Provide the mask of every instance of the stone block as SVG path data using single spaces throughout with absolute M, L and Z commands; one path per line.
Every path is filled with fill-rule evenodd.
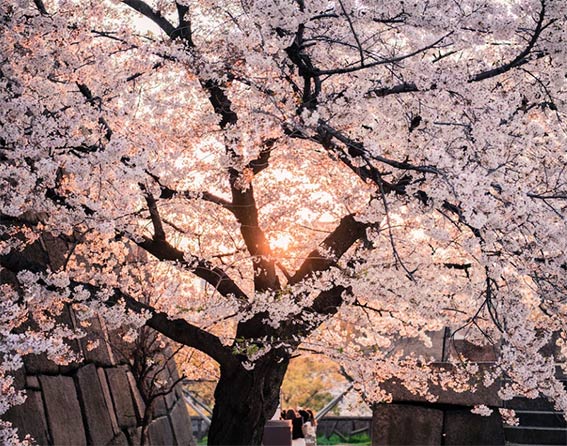
M 134 376 L 130 370 L 127 371 L 127 376 L 130 387 L 133 397 L 138 417 L 141 421 L 143 419 L 146 406 L 143 400 L 138 387 Z
M 40 390 L 40 385 L 39 380 L 37 376 L 29 375 L 27 376 L 26 377 L 26 388 L 30 389 L 39 390 Z
M 47 376 L 43 375 L 39 377 L 47 412 L 47 418 L 50 432 L 52 437 L 53 443 L 59 446 L 81 446 L 87 444 L 86 436 L 81 415 L 81 409 L 77 395 L 75 385 L 72 378 L 63 376 Z
M 463 339 L 458 339 L 447 342 L 447 355 L 452 358 L 458 358 L 462 356 L 470 361 L 477 362 L 495 362 L 499 354 L 498 346 L 494 345 L 487 345 L 479 346 Z
M 99 445 L 105 444 L 111 441 L 114 435 L 110 414 L 113 410 L 112 406 L 108 407 L 103 392 L 96 369 L 95 364 L 90 364 L 79 369 L 76 375 L 79 389 L 79 393 L 83 403 L 84 413 L 86 420 L 86 428 L 92 444 Z
M 8 274 L 12 271 L 17 271 L 28 270 L 32 272 L 44 272 L 49 262 L 49 259 L 46 252 L 41 246 L 41 242 L 38 240 L 28 245 L 21 251 L 17 250 L 13 250 L 2 256 L 2 264 L 5 268 L 1 269 L 3 283 L 17 284 L 17 279 L 15 274 Z M 23 236 L 16 235 L 17 239 L 23 240 Z M 6 222 L 2 222 L 3 226 Z
M 170 372 L 167 365 L 162 362 L 164 358 L 159 358 L 160 363 L 157 367 L 157 371 L 154 376 L 151 376 L 151 379 L 161 382 L 166 383 L 167 386 L 171 386 L 173 384 L 173 380 L 171 379 Z
M 443 417 L 443 411 L 424 407 L 407 404 L 380 404 L 374 411 L 372 425 L 372 445 L 440 445 L 442 441 Z
M 262 444 L 265 446 L 292 446 L 292 430 L 291 421 L 287 420 L 269 420 L 264 428 Z
M 166 446 L 177 445 L 177 443 L 168 417 L 161 417 L 156 419 L 151 422 L 148 428 L 148 434 L 151 446 Z
M 497 411 L 493 412 L 492 416 L 486 417 L 473 414 L 468 410 L 447 410 L 445 413 L 444 445 L 505 445 L 504 431 L 501 418 Z
M 94 363 L 98 365 L 109 366 L 115 365 L 112 351 L 107 341 L 107 334 L 104 332 L 103 327 L 98 317 L 95 317 L 89 320 L 90 325 L 88 328 L 86 336 L 80 340 L 81 345 L 85 361 Z M 93 342 L 98 340 L 98 346 L 90 351 L 87 347 L 89 342 Z
M 14 379 L 13 384 L 15 388 L 19 390 L 24 388 L 25 387 L 27 382 L 25 373 L 24 368 L 19 368 L 19 369 L 9 372 L 9 373 L 13 378 Z
M 11 408 L 2 418 L 6 421 L 12 422 L 14 426 L 18 428 L 18 433 L 21 439 L 27 434 L 31 435 L 39 445 L 51 444 L 42 398 L 41 392 L 32 390 L 27 390 L 27 400 L 22 404 Z
M 167 362 L 167 366 L 169 370 L 170 379 L 174 382 L 180 378 L 177 366 L 177 364 L 174 358 L 172 358 Z M 169 347 L 169 351 L 168 356 L 170 356 L 173 352 L 171 351 L 171 347 Z
M 192 432 L 192 422 L 184 402 L 180 400 L 172 409 L 170 415 L 170 419 L 177 442 L 179 446 L 195 446 L 195 443 Z
M 178 398 L 177 393 L 174 388 L 173 390 L 165 395 L 165 400 L 168 411 L 169 410 L 178 402 L 176 401 L 182 400 L 182 398 L 180 399 Z
M 106 406 L 109 410 L 109 414 L 114 434 L 120 434 L 120 429 L 118 425 L 118 421 L 116 415 L 112 398 L 106 375 L 103 368 L 97 368 L 97 374 L 99 378 L 99 381 Z
M 58 374 L 64 375 L 68 375 L 72 373 L 73 373 L 80 368 L 81 364 L 80 362 L 71 362 L 70 364 L 64 365 L 59 366 L 58 370 Z M 71 349 L 76 352 L 79 350 L 78 343 L 77 341 L 72 341 Z
M 168 412 L 164 397 L 162 396 L 158 396 L 160 397 L 155 398 L 152 403 L 152 418 L 156 418 L 167 415 Z
M 120 367 L 110 368 L 105 370 L 107 376 L 111 394 L 119 426 L 122 428 L 136 426 L 138 421 L 137 418 L 131 391 L 127 375 L 127 366 L 118 366 Z
M 182 385 L 178 385 L 174 388 L 175 396 L 176 394 L 176 399 L 180 399 L 184 400 L 184 390 Z
M 59 374 L 59 369 L 58 365 L 48 359 L 46 354 L 30 354 L 25 356 L 23 360 L 25 367 L 27 373 L 32 374 Z
M 68 244 L 61 238 L 53 235 L 45 231 L 41 236 L 42 242 L 45 248 L 45 252 L 49 258 L 49 262 L 52 271 L 56 271 L 64 266 L 67 259 L 67 255 L 69 248 Z
M 141 445 L 142 431 L 142 427 L 134 427 L 127 430 L 128 437 L 130 441 L 128 442 L 132 445 Z M 147 431 L 146 433 L 146 439 L 147 437 Z M 146 444 L 148 444 L 147 441 Z
M 129 444 L 128 440 L 126 436 L 123 432 L 121 432 L 115 436 L 110 442 L 105 445 L 107 446 L 129 446 Z M 137 443 L 132 443 L 135 444 L 140 444 L 139 442 Z M 95 445 L 96 446 L 96 442 Z
M 123 338 L 126 333 L 126 328 L 118 328 L 111 330 L 107 330 L 107 342 L 109 346 L 113 356 L 114 362 L 117 364 L 124 364 L 128 359 L 133 357 L 134 353 L 135 344 L 131 342 L 128 342 Z
M 64 373 L 66 374 L 71 372 L 78 368 L 79 364 L 74 362 L 64 366 L 61 366 L 50 360 L 45 353 L 40 354 L 30 354 L 23 357 L 26 374 L 36 375 L 45 374 L 52 375 Z M 68 306 L 64 306 L 59 314 L 52 314 L 58 324 L 64 325 L 73 329 L 74 325 L 72 319 Z M 76 340 L 66 340 L 65 342 L 75 354 L 81 355 L 79 344 Z M 17 331 L 23 333 L 27 329 L 36 330 L 34 321 L 28 321 L 19 327 Z

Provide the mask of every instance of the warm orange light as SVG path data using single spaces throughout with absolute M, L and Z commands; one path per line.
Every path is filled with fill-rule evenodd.
M 273 238 L 270 241 L 270 247 L 274 250 L 286 251 L 289 247 L 292 241 L 292 237 L 288 234 L 282 233 Z

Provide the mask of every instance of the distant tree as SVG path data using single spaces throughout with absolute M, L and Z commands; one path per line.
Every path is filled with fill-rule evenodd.
M 0 0 L 0 198 L 2 266 L 17 278 L 18 286 L 2 284 L 0 307 L 2 413 L 20 400 L 9 373 L 21 366 L 21 355 L 45 350 L 56 361 L 70 360 L 63 340 L 79 335 L 54 322 L 64 304 L 73 306 L 80 319 L 99 313 L 112 326 L 151 327 L 176 342 L 199 350 L 220 364 L 209 444 L 260 444 L 264 423 L 273 416 L 290 358 L 302 342 L 336 358 L 370 400 L 387 399 L 378 382 L 395 375 L 415 391 L 422 393 L 429 360 L 393 351 L 400 338 L 429 339 L 427 332 L 447 327 L 465 333 L 470 342 L 499 344 L 499 359 L 483 380 L 508 376 L 501 397 L 545 395 L 567 410 L 567 395 L 554 374 L 555 354 L 543 349 L 554 331 L 565 340 L 566 307 L 566 155 L 565 98 L 567 7 L 565 0 L 359 1 L 151 0 L 146 1 Z M 45 233 L 64 238 L 74 247 L 63 267 L 55 272 L 24 269 L 10 256 Z M 125 260 L 135 245 L 148 253 L 144 284 L 131 279 L 135 267 Z M 444 386 L 462 387 L 464 377 L 476 374 L 472 364 L 442 378 Z M 138 299 L 150 291 L 159 303 L 151 307 Z M 16 441 L 7 425 L 3 442 Z
M 334 398 L 336 391 L 344 387 L 346 380 L 340 375 L 338 366 L 332 362 L 323 358 L 319 358 L 307 355 L 292 359 L 281 388 L 281 404 L 283 409 L 299 407 L 310 408 L 316 412 L 321 409 Z

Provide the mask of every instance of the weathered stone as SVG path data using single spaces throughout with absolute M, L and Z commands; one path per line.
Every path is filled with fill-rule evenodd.
M 23 368 L 20 368 L 16 370 L 9 373 L 13 378 L 14 379 L 13 384 L 16 389 L 23 389 L 26 384 L 26 376 L 25 372 Z
M 501 419 L 497 411 L 488 417 L 480 416 L 473 414 L 468 410 L 447 410 L 445 413 L 444 445 L 505 445 L 504 431 Z
M 156 418 L 167 415 L 168 412 L 164 397 L 162 396 L 158 396 L 160 397 L 155 398 L 152 403 L 152 418 Z
M 2 418 L 6 421 L 12 422 L 14 426 L 18 428 L 18 433 L 22 439 L 27 433 L 33 437 L 39 445 L 51 444 L 48 430 L 41 393 L 37 391 L 27 390 L 27 400 L 22 404 L 11 408 Z
M 52 235 L 48 232 L 44 232 L 41 236 L 42 242 L 45 248 L 45 252 L 49 259 L 49 263 L 52 271 L 56 271 L 64 266 L 67 259 L 67 254 L 69 246 L 62 238 Z
M 108 331 L 107 329 L 107 336 L 106 341 L 112 353 L 112 357 L 114 361 L 114 365 L 123 364 L 125 359 L 133 358 L 134 352 L 134 343 L 125 341 L 126 328 L 118 328 Z M 101 321 L 103 327 L 105 326 L 103 321 Z
M 137 419 L 130 387 L 126 372 L 128 367 L 124 366 L 120 366 L 120 367 L 105 369 L 108 380 L 119 426 L 123 428 L 137 425 Z
M 372 430 L 372 445 L 440 445 L 442 439 L 443 411 L 407 404 L 380 404 L 374 411 Z
M 45 374 L 51 375 L 70 372 L 78 368 L 78 364 L 74 363 L 64 366 L 60 366 L 48 358 L 46 354 L 42 353 L 43 354 L 34 354 L 24 355 L 23 360 L 26 374 L 38 375 Z M 63 325 L 73 328 L 73 324 L 69 314 L 68 307 L 64 307 L 60 314 L 56 315 L 57 322 Z M 67 340 L 66 344 L 70 346 L 71 350 L 76 353 L 80 353 L 78 341 L 72 340 Z M 31 322 L 18 328 L 23 330 L 34 326 Z
M 174 388 L 174 391 L 176 395 L 176 399 L 184 399 L 183 388 L 181 385 L 179 385 Z
M 142 432 L 142 427 L 135 427 L 127 430 L 128 437 L 131 445 L 135 445 L 136 446 L 141 444 Z M 146 433 L 146 437 L 147 439 L 147 435 Z
M 156 419 L 151 422 L 148 428 L 148 433 L 151 445 L 154 446 L 166 446 L 177 445 L 177 443 L 168 417 L 161 417 Z
M 129 444 L 128 440 L 126 436 L 123 432 L 121 432 L 115 436 L 110 442 L 105 445 L 107 446 L 129 446 Z M 139 443 L 134 443 L 137 444 L 141 444 Z
M 167 362 L 167 366 L 169 370 L 170 379 L 174 382 L 180 378 L 179 373 L 177 368 L 177 364 L 173 358 Z M 169 347 L 169 356 L 173 353 Z
M 57 316 L 58 322 L 71 328 L 77 328 L 77 327 L 74 315 L 72 311 L 68 305 L 65 305 L 61 313 Z M 69 374 L 75 371 L 82 366 L 80 362 L 72 362 L 66 365 L 58 365 L 58 374 Z M 82 352 L 80 344 L 78 340 L 67 340 L 66 343 L 75 354 L 78 358 L 82 356 Z
M 109 412 L 114 410 L 112 406 L 108 407 L 104 397 L 103 391 L 99 380 L 95 365 L 90 364 L 81 368 L 77 373 L 77 379 L 79 386 L 79 392 L 82 399 L 86 421 L 87 434 L 89 435 L 90 443 L 97 445 L 109 442 L 114 436 L 112 425 Z
M 136 411 L 137 411 L 137 415 L 140 420 L 143 419 L 146 406 L 143 400 L 139 390 L 134 376 L 131 371 L 127 371 L 127 377 L 133 397 Z
M 59 366 L 52 361 L 48 359 L 46 354 L 29 354 L 24 357 L 24 362 L 25 368 L 27 373 L 32 374 L 55 374 L 59 373 Z
M 97 368 L 97 373 L 101 387 L 106 406 L 109 410 L 109 414 L 114 434 L 119 434 L 120 430 L 118 422 L 114 408 L 114 406 L 110 392 L 106 375 L 103 368 Z
M 479 346 L 463 339 L 458 339 L 447 343 L 447 355 L 451 358 L 456 359 L 462 356 L 463 357 L 470 361 L 477 362 L 492 362 L 496 361 L 498 354 L 498 346 L 492 345 Z
M 195 443 L 192 432 L 192 423 L 185 404 L 181 399 L 173 408 L 170 414 L 170 419 L 177 442 L 181 446 L 195 446 Z
M 108 337 L 98 316 L 89 320 L 90 324 L 86 336 L 80 340 L 84 357 L 87 362 L 92 362 L 98 365 L 111 366 L 115 364 L 112 351 L 107 341 Z M 98 345 L 96 348 L 92 349 L 87 348 L 88 343 L 98 341 Z
M 40 384 L 38 379 L 37 376 L 29 375 L 27 376 L 26 377 L 26 388 L 30 389 L 39 390 L 40 390 Z
M 13 250 L 2 256 L 2 265 L 4 268 L 0 269 L 0 273 L 3 283 L 10 283 L 17 286 L 17 280 L 15 272 L 26 270 L 33 272 L 44 272 L 49 262 L 47 254 L 41 246 L 41 242 L 38 240 L 30 244 L 26 244 L 24 250 Z M 23 235 L 19 234 L 15 237 L 23 241 L 25 239 Z M 3 225 L 7 222 L 2 221 Z
M 87 444 L 85 432 L 81 415 L 81 410 L 74 383 L 72 378 L 63 376 L 45 376 L 43 375 L 39 377 L 47 411 L 47 418 L 49 427 L 52 437 L 53 443 L 59 446 L 81 446 Z
M 264 428 L 262 444 L 268 446 L 292 446 L 292 430 L 291 421 L 287 420 L 269 420 Z
M 165 400 L 168 411 L 169 410 L 176 404 L 179 399 L 178 398 L 177 393 L 174 388 L 173 390 L 165 395 Z
M 80 368 L 80 362 L 72 362 L 66 365 L 60 366 L 59 365 L 58 372 L 59 374 L 68 375 L 76 371 Z M 69 344 L 71 345 L 71 349 L 76 352 L 79 351 L 78 342 L 74 341 L 70 341 Z
M 182 390 L 182 386 L 179 382 L 170 392 L 165 395 L 165 400 L 168 410 L 170 409 L 180 400 L 184 401 Z M 170 384 L 178 380 L 179 378 L 176 369 L 174 369 L 174 373 L 175 374 L 171 375 Z M 174 362 L 173 360 L 169 363 Z M 170 370 L 171 372 L 171 367 Z

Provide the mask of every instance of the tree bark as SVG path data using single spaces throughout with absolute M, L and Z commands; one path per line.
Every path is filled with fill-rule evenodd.
M 279 363 L 271 354 L 263 360 L 259 360 L 252 371 L 246 370 L 240 365 L 229 367 L 221 367 L 221 375 L 215 391 L 215 405 L 213 411 L 212 422 L 209 430 L 208 445 L 261 445 L 264 427 L 267 421 L 271 419 L 278 407 L 281 385 L 290 360 L 286 358 Z

